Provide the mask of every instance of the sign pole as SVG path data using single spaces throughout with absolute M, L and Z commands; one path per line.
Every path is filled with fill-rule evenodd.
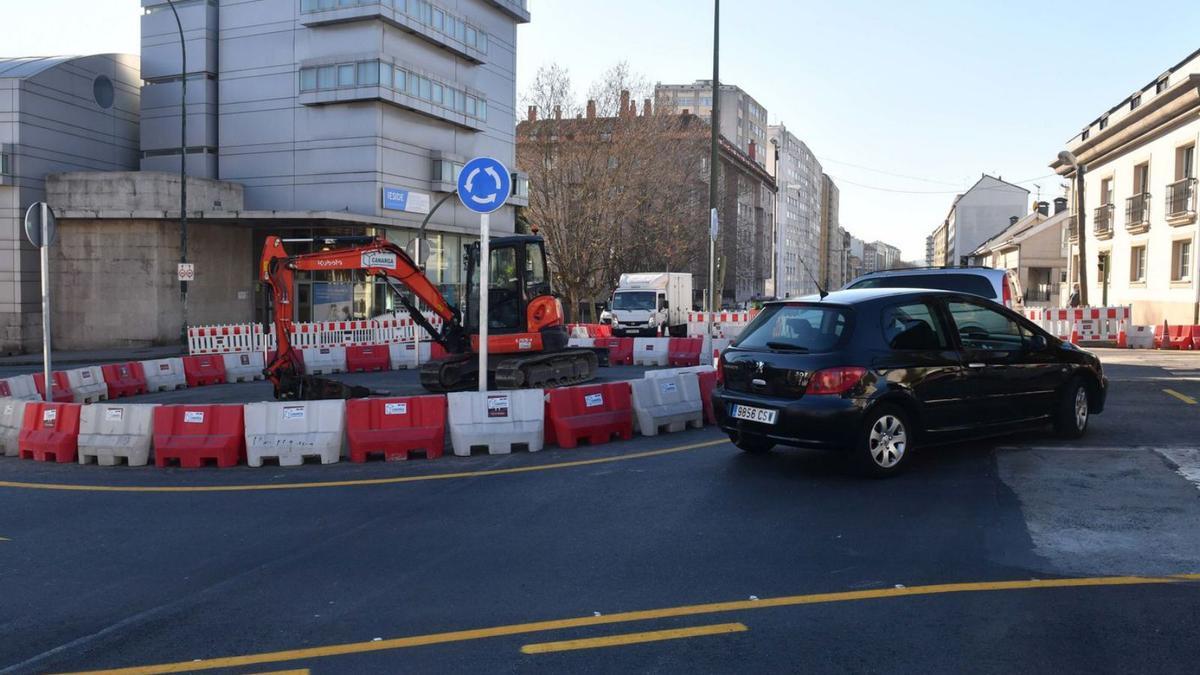
M 41 277 L 40 278 L 42 301 L 43 347 L 43 370 L 45 386 L 45 401 L 51 401 L 53 388 L 51 376 L 52 369 L 51 356 L 51 326 L 49 280 L 49 243 L 50 239 L 49 212 L 48 204 L 44 202 L 41 205 L 41 237 L 40 256 Z
M 488 322 L 490 275 L 490 248 L 489 244 L 490 218 L 490 213 L 481 213 L 480 218 L 480 289 L 479 316 L 479 392 L 488 392 Z

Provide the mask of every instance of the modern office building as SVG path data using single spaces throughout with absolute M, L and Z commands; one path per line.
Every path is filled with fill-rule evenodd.
M 1011 217 L 1024 215 L 1029 198 L 1029 191 L 995 177 L 983 175 L 969 190 L 956 196 L 944 221 L 932 232 L 933 242 L 933 266 L 954 266 L 966 264 L 967 259 L 974 250 L 984 242 L 1009 226 Z
M 814 280 L 820 265 L 820 252 L 822 167 L 809 147 L 783 125 L 768 126 L 769 139 L 777 153 L 776 160 L 768 164 L 768 170 L 773 171 L 779 188 L 776 207 L 775 278 L 774 295 L 779 298 L 812 294 L 817 291 Z
M 746 92 L 736 85 L 721 84 L 718 128 L 721 135 L 743 152 L 754 158 L 761 167 L 766 165 L 766 153 L 761 151 L 768 143 L 768 121 L 767 110 Z M 655 88 L 656 105 L 680 113 L 686 110 L 709 122 L 712 114 L 712 80 L 698 80 L 690 84 L 657 84 Z
M 1196 144 L 1200 134 L 1200 51 L 1196 51 L 1105 111 L 1067 142 L 1067 148 L 1086 169 L 1084 175 L 1086 260 L 1079 260 L 1078 227 L 1071 225 L 1070 282 L 1078 282 L 1080 265 L 1088 265 L 1088 302 L 1093 305 L 1132 305 L 1134 324 L 1200 324 L 1200 281 L 1196 272 L 1198 253 Z M 1074 185 L 1075 168 L 1056 159 L 1050 166 Z M 1068 195 L 1071 204 L 1076 204 L 1074 193 Z
M 42 343 L 42 323 L 39 255 L 24 237 L 23 220 L 27 206 L 45 199 L 45 178 L 49 173 L 65 171 L 111 171 L 137 168 L 140 84 L 138 56 L 107 54 L 81 57 L 0 58 L 0 354 L 36 350 Z

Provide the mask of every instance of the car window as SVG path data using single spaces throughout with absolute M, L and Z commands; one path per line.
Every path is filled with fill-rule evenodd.
M 842 338 L 848 335 L 848 318 L 845 309 L 823 306 L 785 305 L 768 305 L 747 327 L 735 343 L 737 347 L 749 349 L 793 349 L 811 352 L 828 352 L 841 343 Z
M 865 278 L 853 283 L 849 288 L 915 288 L 954 291 L 992 299 L 997 299 L 995 288 L 988 278 L 980 274 L 964 273 L 952 273 L 948 274 L 922 274 L 882 275 Z
M 946 337 L 931 308 L 926 303 L 910 303 L 885 308 L 881 314 L 881 323 L 884 339 L 893 350 L 941 350 L 947 347 Z
M 1013 351 L 1021 349 L 1028 331 L 1022 329 L 1018 322 L 999 312 L 982 306 L 960 301 L 949 301 L 947 306 L 964 348 L 969 349 L 999 351 Z

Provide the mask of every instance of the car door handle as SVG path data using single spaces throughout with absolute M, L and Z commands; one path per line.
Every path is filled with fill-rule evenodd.
M 967 368 L 976 369 L 980 369 L 984 368 L 988 364 L 982 363 L 969 363 Z

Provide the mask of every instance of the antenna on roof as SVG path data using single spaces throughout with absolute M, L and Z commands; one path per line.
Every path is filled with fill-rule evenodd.
M 816 286 L 818 290 L 820 299 L 823 300 L 829 293 L 817 280 L 812 274 L 806 262 L 802 258 L 800 262 L 809 278 Z

